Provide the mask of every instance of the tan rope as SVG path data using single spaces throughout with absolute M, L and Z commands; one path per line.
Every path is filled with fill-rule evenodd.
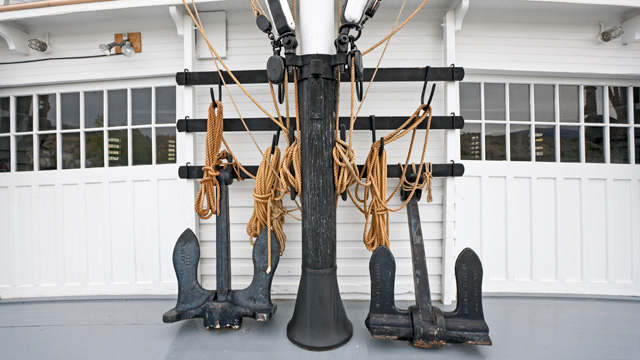
M 256 18 L 261 14 L 256 5 L 254 0 L 250 0 L 250 1 L 252 8 L 253 11 Z
M 251 245 L 255 245 L 253 239 L 257 238 L 262 230 L 267 226 L 268 236 L 268 266 L 267 273 L 271 273 L 271 249 L 272 231 L 274 232 L 279 243 L 280 251 L 280 255 L 284 252 L 286 236 L 282 228 L 286 212 L 283 207 L 282 200 L 284 193 L 279 185 L 277 174 L 270 170 L 273 168 L 278 168 L 280 164 L 280 149 L 275 147 L 272 155 L 270 146 L 264 153 L 263 158 L 257 172 L 256 181 L 256 185 L 253 192 L 254 202 L 254 211 L 249 221 L 246 230 L 250 238 Z
M 353 130 L 355 122 L 365 101 L 371 86 L 372 85 L 387 49 L 391 38 L 389 37 L 381 55 L 375 68 L 371 79 L 364 94 L 357 111 L 354 116 L 355 71 L 354 58 L 348 60 L 352 62 L 351 71 L 351 106 L 349 134 L 348 133 L 349 142 L 348 144 L 340 139 L 338 134 L 339 120 L 339 95 L 338 102 L 336 125 L 336 144 L 333 151 L 334 165 L 334 180 L 336 192 L 336 197 L 356 182 L 363 186 L 369 186 L 361 182 L 358 173 L 356 164 L 355 166 L 356 154 L 352 146 Z M 407 0 L 405 0 L 401 7 L 394 24 L 394 29 L 396 27 Z M 340 72 L 338 72 L 338 83 L 340 83 Z
M 432 169 L 432 163 L 428 162 L 426 165 L 422 174 L 418 174 L 416 168 L 416 164 L 414 163 L 411 164 L 413 173 L 417 174 L 416 175 L 416 182 L 418 182 L 416 189 L 423 190 L 426 186 L 427 192 L 427 202 L 430 203 L 433 201 L 432 190 L 432 182 L 433 178 Z M 410 182 L 405 178 L 402 182 L 402 189 L 405 191 L 410 191 L 414 188 L 414 183 Z M 401 164 L 397 164 L 402 168 L 404 166 Z M 423 179 L 421 183 L 419 179 Z
M 205 165 L 202 169 L 204 173 L 203 177 L 200 181 L 201 186 L 195 201 L 194 208 L 199 217 L 203 219 L 209 219 L 214 213 L 217 217 L 220 213 L 219 203 L 220 193 L 219 183 L 216 177 L 220 174 L 215 167 L 220 166 L 221 162 L 219 151 L 222 142 L 223 124 L 223 106 L 221 102 L 216 101 L 216 108 L 213 103 L 209 105 L 205 151 Z
M 372 251 L 383 245 L 389 247 L 388 219 L 389 213 L 398 211 L 406 206 L 418 187 L 418 182 L 413 183 L 409 197 L 397 208 L 389 208 L 387 204 L 401 186 L 406 178 L 406 172 L 411 154 L 418 125 L 428 116 L 425 136 L 418 173 L 422 172 L 426 151 L 431 120 L 432 108 L 422 104 L 403 125 L 388 135 L 384 137 L 385 146 L 412 132 L 412 136 L 406 161 L 401 174 L 401 180 L 396 188 L 390 196 L 386 198 L 387 176 L 387 163 L 386 150 L 380 151 L 380 141 L 375 142 L 372 146 L 360 176 L 366 175 L 367 183 L 371 186 L 364 186 L 364 194 L 360 198 L 358 191 L 360 183 L 356 183 L 355 196 L 349 191 L 350 196 L 360 211 L 364 213 L 366 222 L 363 237 L 363 241 L 368 249 Z M 361 206 L 356 203 L 361 203 Z
M 379 41 L 374 45 L 368 49 L 363 52 L 362 53 L 363 56 L 367 54 L 372 51 L 378 47 L 393 36 L 400 30 L 410 21 L 411 21 L 416 14 L 425 6 L 428 1 L 429 0 L 424 0 L 418 8 L 403 22 L 400 26 L 396 28 L 389 34 Z
M 198 11 L 193 0 L 192 1 L 192 5 L 194 8 L 195 16 L 186 3 L 186 0 L 182 0 L 183 3 L 194 23 L 203 37 L 208 46 L 212 56 L 217 60 L 214 63 L 220 78 L 221 79 L 230 99 L 246 129 L 261 154 L 262 154 L 262 151 L 253 137 L 238 109 L 237 105 L 229 90 L 226 82 L 218 65 L 218 61 L 236 84 L 251 101 L 270 119 L 279 126 L 280 126 L 283 132 L 287 133 L 287 129 L 280 123 L 263 107 L 255 99 L 238 80 L 219 55 L 209 41 L 203 28 L 202 23 L 200 20 Z

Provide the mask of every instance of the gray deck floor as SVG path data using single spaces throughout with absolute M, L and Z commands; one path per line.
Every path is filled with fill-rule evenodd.
M 164 325 L 161 320 L 163 312 L 173 307 L 176 300 L 165 299 L 104 299 L 17 301 L 0 301 L 0 359 L 209 359 L 411 359 L 425 358 L 434 359 L 640 359 L 640 300 L 581 300 L 577 299 L 497 297 L 484 299 L 486 317 L 494 345 L 490 347 L 450 344 L 439 350 L 425 350 L 412 347 L 408 342 L 372 339 L 364 325 L 364 320 L 368 311 L 368 302 L 345 301 L 346 311 L 354 326 L 353 338 L 342 348 L 325 352 L 311 352 L 303 350 L 290 343 L 286 336 L 286 325 L 293 313 L 293 301 L 278 301 L 278 311 L 271 321 L 262 324 L 246 318 L 240 330 L 205 330 L 200 319 Z

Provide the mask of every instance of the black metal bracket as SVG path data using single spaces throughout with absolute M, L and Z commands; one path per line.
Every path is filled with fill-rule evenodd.
M 271 251 L 271 273 L 266 272 L 269 265 L 267 251 L 268 247 L 267 228 L 263 229 L 256 240 L 253 251 L 254 274 L 251 284 L 243 290 L 231 290 L 229 200 L 228 187 L 233 181 L 233 170 L 229 167 L 225 169 L 219 169 L 218 181 L 220 188 L 220 214 L 216 219 L 216 270 L 217 290 L 207 290 L 202 287 L 196 278 L 200 254 L 198 239 L 191 229 L 186 229 L 179 238 L 173 251 L 173 262 L 178 282 L 178 298 L 176 306 L 163 315 L 163 322 L 169 323 L 196 318 L 203 318 L 206 329 L 231 327 L 237 329 L 241 326 L 243 317 L 250 317 L 260 321 L 268 321 L 274 314 L 277 307 L 271 300 L 271 284 L 279 259 L 279 244 L 272 232 Z
M 423 82 L 426 76 L 426 67 L 417 67 L 415 68 L 379 68 L 375 78 L 375 82 Z M 188 71 L 176 73 L 176 83 L 183 86 L 200 85 L 213 85 L 218 83 L 219 76 L 217 71 L 199 72 L 192 72 Z M 459 81 L 463 80 L 465 73 L 464 68 L 460 67 L 431 67 L 429 71 L 429 81 Z M 267 72 L 264 70 L 243 70 L 233 72 L 240 83 L 247 84 L 264 84 L 268 83 Z M 326 76 L 332 75 L 336 65 L 347 64 L 347 54 L 337 54 L 335 55 L 319 55 L 326 57 L 322 62 L 326 64 Z M 293 55 L 285 55 L 285 64 L 288 66 L 300 66 L 307 62 L 311 61 L 308 55 L 299 56 Z M 362 81 L 371 81 L 372 76 L 375 68 L 365 68 L 363 74 Z M 227 84 L 233 83 L 233 80 L 226 71 L 222 71 L 222 76 Z M 344 72 L 341 76 L 341 82 L 350 82 L 350 73 Z M 305 75 L 301 73 L 300 81 Z
M 418 200 L 414 195 L 407 205 L 407 209 L 411 246 L 416 304 L 406 310 L 395 307 L 394 288 L 396 264 L 393 255 L 386 246 L 381 246 L 375 250 L 370 260 L 371 292 L 370 310 L 365 323 L 371 335 L 376 338 L 402 340 L 409 340 L 415 347 L 428 348 L 441 348 L 447 343 L 466 343 L 476 345 L 491 345 L 488 327 L 484 319 L 482 303 L 482 278 L 483 272 L 480 260 L 473 250 L 466 248 L 458 256 L 455 266 L 455 272 L 457 288 L 457 308 L 452 312 L 444 312 L 432 305 L 418 205 Z
M 432 175 L 435 177 L 458 177 L 463 176 L 465 170 L 463 164 L 459 163 L 452 164 L 449 163 L 445 164 L 432 164 Z M 193 165 L 188 165 L 186 166 L 180 166 L 178 171 L 180 179 L 199 179 L 203 177 L 204 173 L 201 166 Z M 387 165 L 387 174 L 388 178 L 400 178 L 402 174 L 402 168 L 398 165 Z M 248 172 L 255 176 L 257 174 L 258 166 L 254 165 L 249 165 L 247 166 L 243 166 Z M 358 169 L 359 173 L 362 172 L 363 165 L 358 165 Z M 236 176 L 234 172 L 232 176 Z M 366 172 L 363 176 L 366 176 Z
M 395 129 L 404 123 L 407 119 L 406 117 L 394 116 L 376 116 L 372 115 L 369 117 L 358 117 L 354 124 L 354 130 L 371 130 L 374 128 L 380 130 L 391 130 Z M 464 126 L 464 120 L 462 116 L 456 116 L 454 114 L 449 116 L 432 116 L 431 126 L 430 129 L 462 129 Z M 177 120 L 177 128 L 178 132 L 207 132 L 207 119 L 188 119 L 186 118 Z M 277 131 L 278 127 L 270 118 L 244 118 L 245 122 L 251 131 Z M 229 118 L 224 120 L 224 131 L 247 131 L 239 118 Z M 340 117 L 339 121 L 341 125 L 348 127 L 350 121 L 349 117 Z M 418 129 L 426 129 L 427 122 L 423 121 L 418 127 Z M 296 130 L 296 124 L 292 121 L 291 129 Z

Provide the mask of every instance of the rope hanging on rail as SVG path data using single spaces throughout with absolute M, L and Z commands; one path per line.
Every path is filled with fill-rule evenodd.
M 406 173 L 410 159 L 418 125 L 427 118 L 427 124 L 421 157 L 417 173 L 422 173 L 425 165 L 424 161 L 427 147 L 432 115 L 432 108 L 422 104 L 403 125 L 388 135 L 373 143 L 361 173 L 361 177 L 366 176 L 366 183 L 370 186 L 364 186 L 363 197 L 359 196 L 359 188 L 363 184 L 357 181 L 354 196 L 348 188 L 349 195 L 358 208 L 365 216 L 365 227 L 363 235 L 363 240 L 368 250 L 373 251 L 382 245 L 389 247 L 389 231 L 388 220 L 389 212 L 396 212 L 405 207 L 420 185 L 418 180 L 405 190 L 410 191 L 408 198 L 397 208 L 391 208 L 387 205 L 390 199 L 394 196 L 404 183 L 406 178 Z M 390 196 L 386 197 L 387 181 L 387 156 L 384 147 L 408 134 L 411 131 L 411 140 L 404 167 L 398 184 Z
M 219 174 L 216 168 L 220 166 L 222 162 L 221 154 L 219 152 L 222 143 L 223 123 L 223 105 L 219 100 L 214 103 L 211 103 L 209 107 L 207 124 L 208 130 L 206 134 L 205 155 L 205 165 L 202 169 L 204 173 L 203 177 L 200 181 L 201 186 L 195 201 L 194 207 L 196 212 L 201 219 L 209 219 L 214 213 L 217 217 L 220 213 L 219 204 L 220 190 L 217 178 Z
M 254 211 L 249 221 L 246 229 L 247 233 L 250 237 L 251 244 L 254 245 L 254 240 L 266 226 L 268 230 L 268 264 L 267 273 L 271 273 L 271 251 L 272 231 L 274 232 L 279 243 L 280 252 L 281 256 L 285 250 L 286 236 L 283 230 L 284 219 L 287 212 L 284 208 L 282 203 L 282 199 L 286 191 L 279 182 L 277 174 L 272 170 L 280 167 L 280 158 L 281 154 L 280 149 L 276 146 L 275 148 L 269 147 L 265 152 L 256 176 L 256 185 L 253 191 L 254 203 Z
M 433 167 L 431 162 L 425 164 L 423 173 L 418 175 L 416 168 L 416 164 L 412 163 L 411 165 L 413 173 L 416 174 L 416 180 L 417 184 L 416 189 L 423 190 L 426 186 L 427 192 L 427 202 L 430 203 L 433 201 L 432 191 L 433 171 Z M 409 182 L 406 177 L 402 182 L 402 190 L 410 192 L 414 186 L 414 182 Z M 401 164 L 397 164 L 402 168 L 404 166 Z M 419 180 L 422 179 L 422 181 Z

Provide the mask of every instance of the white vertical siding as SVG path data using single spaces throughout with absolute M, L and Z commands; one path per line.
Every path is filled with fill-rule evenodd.
M 3 260 L 0 269 L 0 294 L 1 298 L 69 295 L 92 295 L 173 293 L 177 289 L 172 264 L 173 245 L 183 229 L 179 219 L 182 212 L 178 207 L 176 165 L 84 170 L 91 175 L 80 176 L 81 170 L 63 170 L 40 173 L 17 173 L 3 174 L 0 186 L 1 214 L 15 214 L 1 218 L 3 228 L 0 244 Z
M 183 211 L 179 204 L 177 164 L 164 165 L 12 172 L 0 173 L 0 298 L 134 294 L 166 294 L 175 293 L 177 286 L 172 263 L 173 245 L 185 226 Z M 23 87 L 19 89 L 0 89 L 0 96 L 77 91 L 116 88 L 164 86 L 170 83 L 165 78 L 134 81 Z M 62 157 L 62 146 L 58 146 L 58 156 Z
M 557 293 L 640 296 L 638 249 L 640 245 L 635 214 L 640 210 L 636 195 L 640 189 L 640 172 L 632 165 L 552 164 L 533 164 L 467 161 L 465 165 L 467 169 L 465 176 L 458 181 L 459 207 L 465 209 L 458 218 L 458 247 L 471 246 L 479 250 L 485 272 L 485 292 Z
M 640 296 L 640 234 L 636 220 L 639 215 L 638 181 L 640 174 L 637 165 L 611 165 L 490 161 L 463 161 L 466 169 L 465 177 L 456 180 L 458 197 L 457 238 L 456 248 L 460 250 L 467 246 L 474 248 L 482 258 L 485 271 L 484 290 L 488 292 L 596 294 Z M 530 83 L 591 83 L 606 84 L 611 79 L 626 86 L 636 84 L 640 76 L 640 44 L 623 45 L 617 40 L 600 45 L 595 38 L 599 30 L 599 20 L 611 27 L 619 24 L 620 19 L 613 11 L 599 12 L 567 7 L 556 7 L 559 11 L 542 13 L 541 6 L 529 12 L 504 10 L 500 12 L 474 11 L 473 5 L 456 37 L 458 64 L 467 70 L 467 81 Z M 555 150 L 559 151 L 559 134 L 557 134 Z M 533 82 L 530 74 L 536 74 Z

